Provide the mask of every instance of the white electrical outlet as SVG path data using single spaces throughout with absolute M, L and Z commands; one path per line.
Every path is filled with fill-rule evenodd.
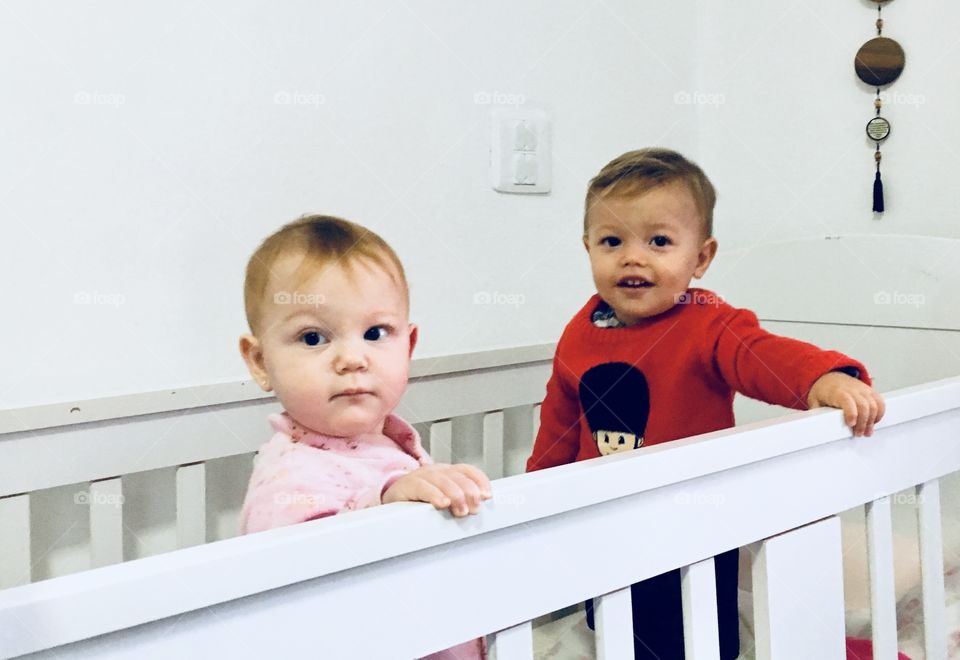
M 537 109 L 496 109 L 492 115 L 491 175 L 493 188 L 501 192 L 542 194 L 551 191 L 551 140 L 549 120 L 545 112 Z

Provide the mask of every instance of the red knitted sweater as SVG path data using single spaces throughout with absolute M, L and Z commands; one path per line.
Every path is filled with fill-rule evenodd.
M 808 393 L 817 378 L 833 370 L 843 370 L 871 384 L 864 365 L 838 352 L 822 350 L 804 342 L 771 334 L 761 328 L 753 311 L 733 308 L 708 290 L 690 289 L 686 304 L 677 304 L 668 311 L 629 327 L 605 328 L 594 326 L 590 317 L 602 300 L 595 294 L 567 325 L 557 346 L 552 372 L 541 411 L 541 424 L 526 471 L 598 457 L 603 453 L 633 449 L 734 426 L 733 399 L 735 391 L 769 403 L 806 410 Z

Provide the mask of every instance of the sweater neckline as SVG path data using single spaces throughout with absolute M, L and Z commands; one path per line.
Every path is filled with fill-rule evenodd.
M 652 317 L 647 317 L 632 325 L 626 325 L 606 327 L 599 327 L 594 324 L 592 318 L 594 313 L 600 305 L 610 305 L 596 292 L 582 311 L 581 317 L 585 320 L 589 330 L 598 332 L 602 336 L 613 336 L 627 332 L 645 330 L 666 322 L 677 319 L 682 313 L 685 305 L 677 304 L 665 311 Z

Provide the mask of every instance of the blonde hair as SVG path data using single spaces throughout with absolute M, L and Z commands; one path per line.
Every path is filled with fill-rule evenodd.
M 409 291 L 403 267 L 395 252 L 379 235 L 363 226 L 338 217 L 322 215 L 307 215 L 287 224 L 264 240 L 247 262 L 244 288 L 244 299 L 247 321 L 252 333 L 256 334 L 259 324 L 262 304 L 268 285 L 272 269 L 278 260 L 291 254 L 303 254 L 303 260 L 297 271 L 301 282 L 311 275 L 335 262 L 349 269 L 363 260 L 376 264 L 391 274 L 402 288 L 408 305 Z
M 711 182 L 701 168 L 677 152 L 661 148 L 646 148 L 625 153 L 609 162 L 590 182 L 586 193 L 584 219 L 584 236 L 588 234 L 589 213 L 593 205 L 599 202 L 601 197 L 616 197 L 638 196 L 656 187 L 675 181 L 681 181 L 687 186 L 702 217 L 704 234 L 707 239 L 713 235 L 713 212 L 716 201 L 716 192 Z

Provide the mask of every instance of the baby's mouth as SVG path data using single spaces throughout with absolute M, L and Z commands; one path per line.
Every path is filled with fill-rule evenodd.
M 621 278 L 617 283 L 617 287 L 622 288 L 638 289 L 647 288 L 654 286 L 653 283 L 646 280 L 640 277 L 627 277 L 625 278 Z
M 334 395 L 331 400 L 343 397 L 353 397 L 367 395 L 373 395 L 373 391 L 357 388 L 349 388 L 351 389 L 344 390 Z

